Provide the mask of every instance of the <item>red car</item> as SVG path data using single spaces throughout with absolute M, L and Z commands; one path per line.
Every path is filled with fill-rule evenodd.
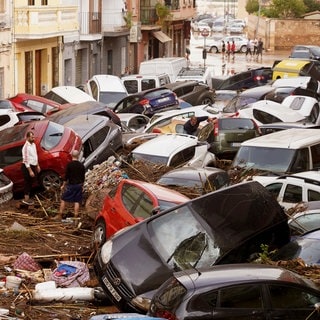
M 43 97 L 24 93 L 18 93 L 17 95 L 8 99 L 9 100 L 14 104 L 14 108 L 18 111 L 37 111 L 42 113 L 47 116 L 52 114 L 58 111 L 62 110 L 71 105 L 72 104 L 65 104 L 67 105 L 57 103 L 57 102 L 47 99 Z
M 112 235 L 119 230 L 125 227 L 132 225 L 145 219 L 154 214 L 190 200 L 189 198 L 174 190 L 154 184 L 136 180 L 128 179 L 122 179 L 116 187 L 113 188 L 105 198 L 103 207 L 96 219 L 93 240 L 96 245 L 100 246 Z
M 26 133 L 33 130 L 35 137 L 35 141 L 37 148 L 39 163 L 41 170 L 39 177 L 39 184 L 44 187 L 56 186 L 60 185 L 61 179 L 64 175 L 66 165 L 71 159 L 71 150 L 81 150 L 82 146 L 81 138 L 71 129 L 47 120 L 41 120 L 14 126 L 1 131 L 0 148 L 0 168 L 3 168 L 5 175 L 13 181 L 13 192 L 18 192 L 23 191 L 24 182 L 21 169 L 22 157 L 22 148 L 26 139 Z

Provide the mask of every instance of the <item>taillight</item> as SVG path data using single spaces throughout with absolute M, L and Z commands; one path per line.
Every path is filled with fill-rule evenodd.
M 161 129 L 157 128 L 153 128 L 152 131 L 152 133 L 162 133 Z
M 263 81 L 264 80 L 264 76 L 256 76 L 255 78 L 254 76 L 254 81 Z
M 219 121 L 217 121 L 213 124 L 214 128 L 214 136 L 218 136 L 219 132 L 219 124 L 218 126 Z
M 155 316 L 157 317 L 164 318 L 170 320 L 178 320 L 178 319 L 175 315 L 168 311 L 164 310 L 160 310 L 156 312 Z
M 262 133 L 259 126 L 257 124 L 254 120 L 252 120 L 254 124 L 254 126 L 256 130 L 259 134 L 260 135 L 262 135 Z
M 139 100 L 139 104 L 144 105 L 149 104 L 149 100 L 148 99 L 144 99 L 140 101 Z

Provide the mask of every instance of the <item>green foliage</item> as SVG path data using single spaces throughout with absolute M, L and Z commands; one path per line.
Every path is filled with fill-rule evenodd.
M 306 11 L 306 7 L 303 1 L 304 0 L 272 0 L 271 4 L 269 8 L 266 13 L 267 13 L 268 17 L 279 18 L 298 18 L 302 16 Z
M 248 13 L 251 14 L 257 13 L 259 9 L 259 0 L 247 0 L 245 8 Z
M 166 20 L 171 19 L 172 15 L 169 7 L 159 2 L 157 2 L 155 6 L 157 17 L 158 15 L 158 24 L 164 26 Z
M 129 29 L 132 27 L 132 15 L 133 15 L 131 11 L 129 11 L 126 13 L 127 14 L 123 16 L 124 21 L 125 19 L 126 25 Z
M 303 0 L 304 3 L 306 7 L 306 14 L 307 12 L 320 11 L 320 3 L 315 0 Z

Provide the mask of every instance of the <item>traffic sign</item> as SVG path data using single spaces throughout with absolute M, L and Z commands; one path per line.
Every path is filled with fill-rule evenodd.
M 209 30 L 207 29 L 203 29 L 201 33 L 202 36 L 205 37 L 209 36 Z

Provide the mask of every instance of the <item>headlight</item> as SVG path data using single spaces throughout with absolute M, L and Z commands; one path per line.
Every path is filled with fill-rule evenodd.
M 112 246 L 113 245 L 112 240 L 108 240 L 108 241 L 104 243 L 101 249 L 101 258 L 104 264 L 107 264 L 111 258 Z
M 139 296 L 138 296 L 131 300 L 131 302 L 132 304 L 138 307 L 138 308 L 147 312 L 149 309 L 151 303 L 151 299 Z

